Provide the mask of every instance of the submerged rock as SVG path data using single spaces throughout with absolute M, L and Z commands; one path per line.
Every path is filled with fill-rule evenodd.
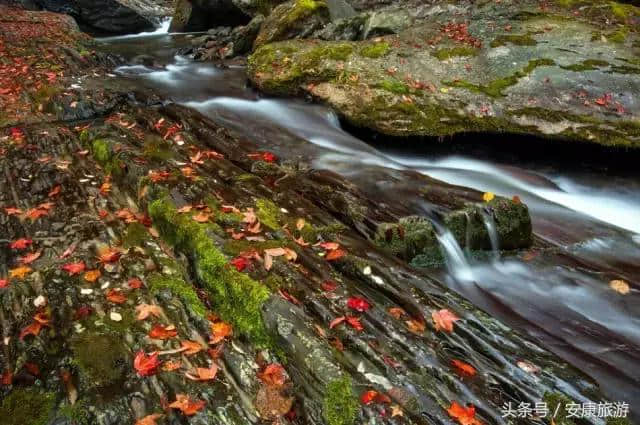
M 640 88 L 640 38 L 637 33 L 640 11 L 637 7 L 610 2 L 604 8 L 588 1 L 577 2 L 570 7 L 556 6 L 541 10 L 537 2 L 487 4 L 479 7 L 463 0 L 452 6 L 432 6 L 413 18 L 413 25 L 398 34 L 357 42 L 334 42 L 311 40 L 292 40 L 264 45 L 268 41 L 283 37 L 262 37 L 249 61 L 249 76 L 260 89 L 273 94 L 310 94 L 334 107 L 352 124 L 396 136 L 443 136 L 469 132 L 531 134 L 549 138 L 588 141 L 604 145 L 631 148 L 640 148 L 640 104 L 636 98 Z M 370 18 L 364 28 L 373 25 Z

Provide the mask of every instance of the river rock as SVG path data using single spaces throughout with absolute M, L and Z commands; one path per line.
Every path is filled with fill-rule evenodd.
M 319 1 L 311 0 L 307 1 L 291 0 L 276 7 L 263 23 L 260 31 L 254 43 L 254 48 L 276 41 L 297 38 L 303 38 L 309 36 L 313 31 L 322 27 L 330 21 L 330 15 L 326 3 Z
M 99 34 L 125 34 L 153 30 L 160 16 L 166 16 L 170 10 L 161 2 L 155 2 L 151 0 L 101 0 L 97 1 L 91 0 L 34 0 L 35 5 L 40 8 L 54 12 L 67 14 L 73 16 L 81 27 L 86 31 Z
M 177 0 L 175 4 L 175 9 L 170 28 L 170 32 L 183 32 L 204 31 L 219 26 L 232 26 L 243 25 L 249 22 L 251 17 L 235 4 L 237 3 L 232 0 Z
M 480 5 L 460 1 L 446 7 L 436 5 L 421 10 L 412 27 L 398 34 L 357 42 L 334 42 L 311 40 L 294 40 L 264 45 L 268 41 L 283 37 L 260 37 L 259 49 L 249 59 L 249 75 L 258 88 L 273 94 L 310 94 L 332 106 L 352 124 L 395 136 L 444 136 L 468 132 L 489 133 L 533 134 L 546 138 L 587 141 L 603 145 L 630 148 L 640 148 L 640 103 L 637 98 L 640 87 L 640 39 L 637 30 L 640 19 L 640 9 L 630 5 L 611 2 L 603 6 L 587 1 L 575 2 L 568 6 L 550 5 L 541 9 L 538 2 L 505 2 Z

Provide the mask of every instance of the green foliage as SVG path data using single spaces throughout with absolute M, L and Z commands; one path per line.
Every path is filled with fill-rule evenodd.
M 354 394 L 350 377 L 346 375 L 344 377 L 333 380 L 327 385 L 323 406 L 324 417 L 329 425 L 350 425 L 354 424 L 360 406 L 357 398 Z
M 505 45 L 509 43 L 520 46 L 534 46 L 537 44 L 536 40 L 532 38 L 529 34 L 524 35 L 508 34 L 506 35 L 501 35 L 497 37 L 491 42 L 490 47 L 494 48 Z
M 277 205 L 270 200 L 266 199 L 258 199 L 256 202 L 256 215 L 260 221 L 263 225 L 268 227 L 273 230 L 280 228 L 279 220 L 281 215 L 280 210 Z
M 204 318 L 206 314 L 206 309 L 195 290 L 194 287 L 181 278 L 174 276 L 165 276 L 158 273 L 155 273 L 148 277 L 149 288 L 152 294 L 157 294 L 164 290 L 168 290 L 182 301 L 188 308 L 189 312 L 194 314 L 198 317 Z
M 3 399 L 0 408 L 0 419 L 3 425 L 45 425 L 54 406 L 55 398 L 55 394 L 41 392 L 35 389 L 14 389 L 10 394 Z

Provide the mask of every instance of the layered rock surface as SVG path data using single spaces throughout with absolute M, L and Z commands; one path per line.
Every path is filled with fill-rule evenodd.
M 630 148 L 640 148 L 640 38 L 637 32 L 640 8 L 612 2 L 604 4 L 586 1 L 565 2 L 540 6 L 538 2 L 459 2 L 403 8 L 391 6 L 351 18 L 324 28 L 310 36 L 348 41 L 292 40 L 260 46 L 249 59 L 249 75 L 258 88 L 268 93 L 283 95 L 307 93 L 332 106 L 351 123 L 395 136 L 445 136 L 467 132 L 528 134 L 557 139 L 588 141 L 603 145 Z M 266 29 L 273 18 L 269 17 L 262 28 Z

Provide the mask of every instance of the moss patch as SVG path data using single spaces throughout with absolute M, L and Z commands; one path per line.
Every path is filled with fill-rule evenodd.
M 385 42 L 376 43 L 367 45 L 360 49 L 360 55 L 370 58 L 379 58 L 386 55 L 390 51 L 391 47 L 390 47 L 389 43 Z
M 458 47 L 439 49 L 432 54 L 437 58 L 442 61 L 454 57 L 465 57 L 474 56 L 478 54 L 478 49 L 466 46 L 462 46 Z
M 75 356 L 74 361 L 77 365 L 86 381 L 92 386 L 100 388 L 111 387 L 118 384 L 125 379 L 126 371 L 126 366 L 129 362 L 129 356 L 122 344 L 121 339 L 117 336 L 109 334 L 98 334 L 91 332 L 86 332 L 75 339 L 72 344 L 72 348 Z
M 586 60 L 579 64 L 574 64 L 566 66 L 559 66 L 563 69 L 572 71 L 577 72 L 596 70 L 600 68 L 609 66 L 608 62 L 600 60 L 594 60 L 590 59 Z
M 0 418 L 3 425 L 42 425 L 46 424 L 55 402 L 55 395 L 51 393 L 44 393 L 34 389 L 15 389 L 3 400 L 0 406 Z
M 174 276 L 164 276 L 158 273 L 153 273 L 148 279 L 149 286 L 151 293 L 155 295 L 162 291 L 166 290 L 170 291 L 174 295 L 180 298 L 183 303 L 187 306 L 189 311 L 199 317 L 205 317 L 206 313 L 206 308 L 198 296 L 193 286 L 182 279 Z
M 490 47 L 494 48 L 510 44 L 521 46 L 533 46 L 537 45 L 537 41 L 528 34 L 523 35 L 511 34 L 506 35 L 501 35 L 497 37 L 491 42 Z
M 356 418 L 360 405 L 358 399 L 354 394 L 351 380 L 349 376 L 345 376 L 342 378 L 334 380 L 328 383 L 323 405 L 323 411 L 325 419 L 329 425 L 351 425 L 355 423 Z
M 263 321 L 261 311 L 263 305 L 270 296 L 268 289 L 245 274 L 238 272 L 228 264 L 229 260 L 215 245 L 207 230 L 207 226 L 199 224 L 178 213 L 173 203 L 167 197 L 153 202 L 149 205 L 149 213 L 158 227 L 163 237 L 170 243 L 187 253 L 193 260 L 198 279 L 210 294 L 213 303 L 223 319 L 232 323 L 236 331 L 247 337 L 258 346 L 272 346 L 272 341 Z
M 485 94 L 492 97 L 499 97 L 504 96 L 503 91 L 507 88 L 516 84 L 520 78 L 522 78 L 530 74 L 535 68 L 542 66 L 552 66 L 556 63 L 550 59 L 537 59 L 529 61 L 526 67 L 512 75 L 502 78 L 494 80 L 485 85 L 478 85 L 462 80 L 450 82 L 443 82 L 443 84 L 453 87 L 464 88 L 471 91 Z
M 378 84 L 378 87 L 382 89 L 390 92 L 396 94 L 408 94 L 410 91 L 408 85 L 394 78 L 387 78 Z
M 256 215 L 262 224 L 268 227 L 273 230 L 280 228 L 279 220 L 281 215 L 280 210 L 277 205 L 270 200 L 266 199 L 258 199 L 256 202 Z
M 143 243 L 150 238 L 150 236 L 146 227 L 140 223 L 136 222 L 128 225 L 124 236 L 122 241 L 123 247 L 128 248 L 138 246 L 142 246 Z

